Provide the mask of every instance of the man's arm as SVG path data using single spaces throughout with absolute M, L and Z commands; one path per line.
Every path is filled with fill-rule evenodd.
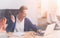
M 27 19 L 29 27 L 34 31 L 37 32 L 38 29 L 36 25 L 35 25 L 28 19 Z

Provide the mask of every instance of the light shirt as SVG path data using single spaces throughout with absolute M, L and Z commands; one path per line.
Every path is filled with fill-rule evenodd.
M 20 22 L 17 17 L 16 19 L 16 26 L 14 32 L 24 32 L 24 19 Z

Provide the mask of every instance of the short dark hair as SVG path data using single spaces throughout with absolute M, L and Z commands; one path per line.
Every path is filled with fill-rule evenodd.
M 25 6 L 21 6 L 19 9 L 20 12 L 23 12 L 23 10 L 27 10 L 28 8 Z

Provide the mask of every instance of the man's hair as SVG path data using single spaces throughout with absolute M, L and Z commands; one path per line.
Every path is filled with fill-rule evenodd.
M 27 10 L 28 8 L 26 6 L 22 6 L 19 8 L 19 12 L 23 12 L 23 10 Z

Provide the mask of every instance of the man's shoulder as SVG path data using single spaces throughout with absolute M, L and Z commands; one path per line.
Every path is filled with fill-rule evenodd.
M 30 21 L 29 18 L 26 17 L 25 19 L 26 21 Z

